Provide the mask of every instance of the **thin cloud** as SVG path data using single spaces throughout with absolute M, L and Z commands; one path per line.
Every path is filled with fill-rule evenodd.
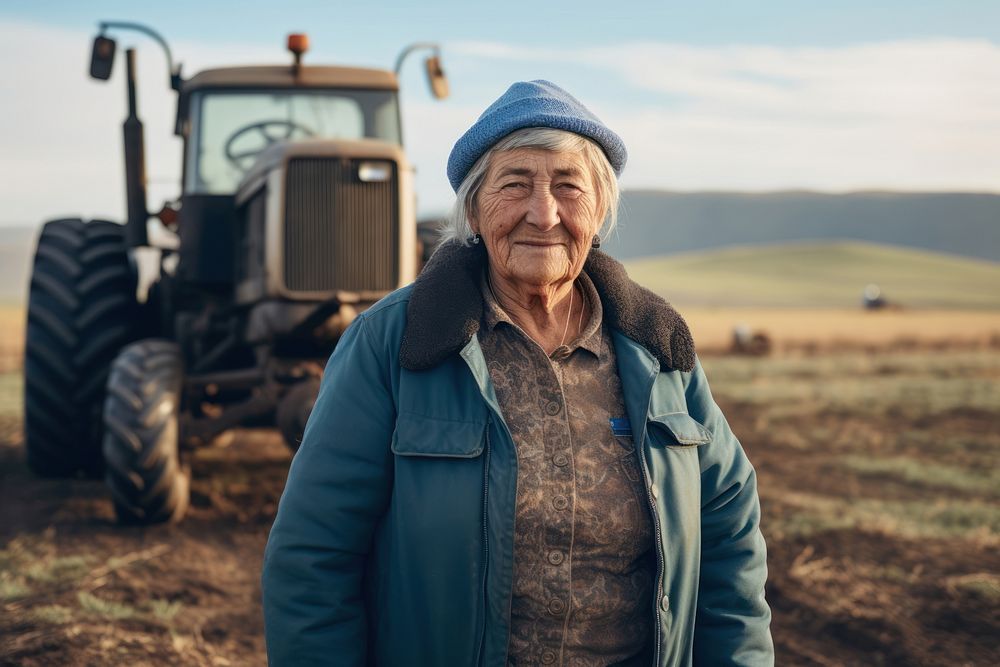
M 937 39 L 896 41 L 831 48 L 782 48 L 766 46 L 699 47 L 664 43 L 641 43 L 572 50 L 518 47 L 497 43 L 450 43 L 449 51 L 471 58 L 497 62 L 563 63 L 597 70 L 606 79 L 624 81 L 645 98 L 616 106 L 614 100 L 598 100 L 595 105 L 603 119 L 621 132 L 632 150 L 624 184 L 648 187 L 768 189 L 794 187 L 839 190 L 862 188 L 996 190 L 1000 181 L 1000 69 L 1000 46 L 984 40 Z

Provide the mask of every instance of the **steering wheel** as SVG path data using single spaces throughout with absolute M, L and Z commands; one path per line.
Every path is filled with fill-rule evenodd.
M 244 173 L 249 170 L 257 156 L 270 145 L 280 141 L 288 141 L 296 131 L 308 137 L 316 136 L 313 130 L 301 124 L 289 120 L 276 119 L 262 121 L 243 126 L 230 134 L 224 145 L 224 154 L 231 164 Z M 263 140 L 263 144 L 255 148 L 244 149 L 237 152 L 235 145 L 247 134 L 255 134 Z M 278 133 L 270 131 L 273 127 Z

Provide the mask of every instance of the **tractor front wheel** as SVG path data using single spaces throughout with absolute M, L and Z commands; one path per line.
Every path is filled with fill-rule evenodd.
M 179 419 L 183 373 L 182 355 L 178 346 L 170 341 L 150 339 L 134 343 L 124 348 L 112 364 L 108 380 L 104 414 L 105 431 L 103 445 L 107 484 L 110 489 L 119 521 L 128 524 L 149 524 L 180 520 L 186 510 L 189 499 L 189 480 L 179 461 Z

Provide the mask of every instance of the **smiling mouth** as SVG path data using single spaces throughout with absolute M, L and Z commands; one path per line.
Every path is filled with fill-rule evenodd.
M 516 241 L 515 244 L 518 245 L 523 245 L 533 247 L 548 247 L 559 246 L 564 245 L 560 242 L 556 241 L 539 241 L 530 240 L 526 241 Z

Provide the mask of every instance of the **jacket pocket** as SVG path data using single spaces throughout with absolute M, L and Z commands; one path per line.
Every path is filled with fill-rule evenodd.
M 708 429 L 685 412 L 674 412 L 655 416 L 649 420 L 648 429 L 650 440 L 657 445 L 674 448 L 699 446 L 707 444 L 712 440 L 712 434 Z
M 398 414 L 390 451 L 399 456 L 458 458 L 474 458 L 480 456 L 484 450 L 487 422 L 467 422 L 442 419 L 410 413 Z

